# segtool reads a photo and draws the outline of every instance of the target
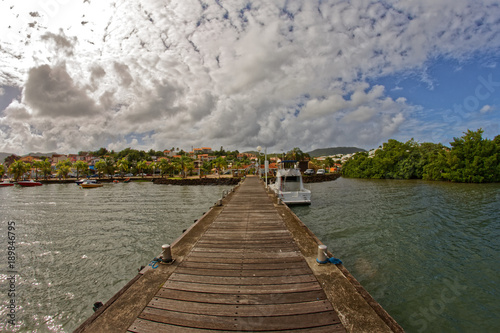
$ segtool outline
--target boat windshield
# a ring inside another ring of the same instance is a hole
[[[300,177],[298,176],[290,176],[286,177],[282,177],[281,180],[282,187],[282,191],[288,192],[293,191],[299,191],[301,190],[300,185]]]

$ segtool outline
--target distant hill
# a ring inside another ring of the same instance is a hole
[[[46,153],[44,153],[38,152],[34,153],[33,152],[26,155],[22,155],[25,156],[42,157],[50,157],[54,155],[54,154],[58,154],[56,152]]]
[[[307,153],[312,157],[328,156],[340,154],[350,154],[358,152],[365,152],[366,150],[360,148],[354,147],[332,147],[330,148],[326,148],[316,149]]]
[[[51,157],[51,156],[56,153],[44,153],[39,152],[35,153],[31,153],[23,155],[20,156],[31,156],[43,158],[44,157]],[[14,154],[10,153],[0,152],[0,163],[3,164],[6,157],[13,155]],[[16,153],[15,155],[17,155]]]
[[[10,156],[11,154],[12,156],[12,153],[8,153],[0,152],[0,163],[3,164],[6,157]]]

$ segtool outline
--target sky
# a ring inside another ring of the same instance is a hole
[[[496,0],[438,0],[374,1],[306,0],[300,1],[146,0],[140,1],[0,0],[0,151],[19,154],[34,152],[74,153],[102,148],[118,151],[126,148],[163,150],[178,147],[188,151],[193,147],[246,151],[261,146],[272,152],[288,151],[297,146],[305,152],[318,148],[350,146],[373,149],[390,139],[448,144],[468,130],[484,129],[484,137],[492,138],[500,133],[500,3]]]

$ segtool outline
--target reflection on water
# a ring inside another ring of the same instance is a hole
[[[500,271],[498,263],[500,256],[500,184],[456,184],[440,182],[340,179],[333,182],[312,184],[312,205],[308,207],[293,207],[294,211],[345,265],[359,281],[404,328],[408,332],[496,332],[500,324],[499,316],[500,310]]]
[[[33,332],[70,332],[93,313],[92,304],[97,301],[105,302],[136,275],[140,266],[145,265],[161,252],[161,245],[170,243],[213,205],[227,187],[213,186],[195,186],[189,187],[158,185],[147,183],[107,184],[100,188],[82,189],[74,184],[50,185],[34,188],[0,188],[0,208],[1,214],[0,237],[0,277],[1,287],[0,300],[3,305],[0,309],[0,331]],[[10,298],[5,290],[7,286],[7,221],[16,221],[16,263],[18,271],[15,300],[18,306],[16,313],[17,328],[8,327],[6,317]]]

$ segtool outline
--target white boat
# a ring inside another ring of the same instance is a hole
[[[101,187],[104,185],[92,179],[86,179],[80,184],[81,188],[94,188]]]
[[[299,169],[295,168],[283,168],[277,170],[275,183],[270,185],[269,186],[282,201],[288,205],[307,205],[311,204],[311,190],[304,188],[302,175]]]

